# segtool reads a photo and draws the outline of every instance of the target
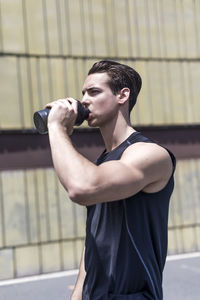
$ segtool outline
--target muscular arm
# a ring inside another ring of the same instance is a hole
[[[154,144],[138,143],[128,147],[119,161],[112,161],[106,162],[99,166],[93,164],[75,150],[64,128],[58,124],[53,124],[49,126],[49,135],[54,166],[57,174],[61,182],[69,194],[69,196],[73,201],[82,205],[91,205],[97,203],[117,200],[128,197],[142,190],[153,192],[157,191],[164,187],[170,177],[172,170],[171,160],[166,150],[161,147]]]
[[[82,253],[81,264],[80,262],[79,272],[76,284],[73,292],[71,298],[71,300],[82,300],[82,291],[85,278],[86,274],[84,264],[85,248],[84,248]]]

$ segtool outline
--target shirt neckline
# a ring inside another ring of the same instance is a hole
[[[133,139],[131,138],[141,133],[137,131],[136,131],[134,132],[127,137],[123,142],[113,149],[111,151],[107,152],[106,153],[106,149],[103,150],[105,151],[103,151],[101,156],[105,157],[111,153],[115,152],[116,151],[122,146],[127,143],[129,139]]]

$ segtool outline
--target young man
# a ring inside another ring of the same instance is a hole
[[[165,262],[167,250],[167,230],[169,201],[173,188],[173,175],[175,167],[175,157],[167,150],[148,139],[134,129],[130,123],[130,112],[134,105],[141,87],[141,79],[138,73],[128,66],[111,61],[101,61],[94,64],[90,70],[83,86],[83,105],[90,110],[88,125],[92,127],[98,126],[103,137],[105,145],[105,151],[94,164],[78,153],[71,143],[69,136],[73,131],[73,127],[77,114],[77,101],[71,98],[57,100],[47,105],[52,108],[48,118],[48,126],[51,149],[55,170],[61,182],[74,202],[87,207],[86,241],[76,286],[71,299],[76,300],[92,300],[123,299],[138,300],[147,299],[162,300],[162,274]]]

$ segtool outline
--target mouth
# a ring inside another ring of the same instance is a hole
[[[92,116],[92,113],[90,111],[87,119],[88,121],[91,120]]]

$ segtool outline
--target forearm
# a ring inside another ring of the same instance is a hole
[[[82,294],[83,286],[86,274],[85,269],[84,262],[85,250],[85,246],[82,253],[81,263],[80,261],[80,263],[79,272],[77,280],[73,293],[72,292],[71,300],[82,300]]]
[[[61,125],[54,123],[49,126],[49,136],[53,161],[55,170],[60,180],[64,187],[68,192],[70,199],[75,202],[82,205],[90,205],[106,201],[113,201],[125,198],[138,192],[141,188],[140,184],[138,182],[139,176],[132,175],[138,173],[121,161],[107,162],[99,166],[92,163],[80,154],[73,146],[69,137],[66,133],[66,130]]]
[[[74,195],[75,194],[82,189],[87,189],[87,185],[95,172],[96,166],[80,154],[73,146],[69,137],[66,133],[65,129],[57,124],[52,124],[54,125],[49,126],[49,137],[50,143],[53,162],[55,170],[61,182],[65,188],[68,192],[71,199],[73,199]]]
[[[122,156],[120,160],[108,161],[97,166],[83,156],[74,148],[68,135],[67,135],[65,127],[56,122],[52,122],[49,128],[49,135],[53,161],[56,172],[61,182],[67,191],[71,200],[79,204],[88,206],[98,203],[114,201],[127,198],[137,193],[150,185],[160,183],[162,178],[160,174],[160,166],[162,161],[163,170],[165,169],[166,163],[166,154],[162,152],[154,146],[134,145],[129,146]],[[158,156],[154,155],[157,150]]]

